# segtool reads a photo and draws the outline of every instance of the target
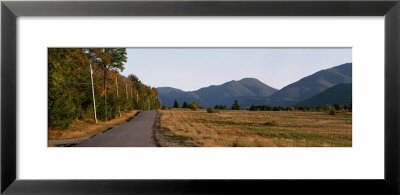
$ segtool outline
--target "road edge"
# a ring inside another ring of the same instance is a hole
[[[184,147],[183,145],[176,143],[170,142],[165,139],[164,134],[163,136],[160,130],[160,120],[161,116],[159,112],[157,110],[156,112],[156,117],[153,126],[153,136],[152,136],[155,143],[157,147]]]

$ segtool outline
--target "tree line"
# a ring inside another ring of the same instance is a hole
[[[342,110],[351,112],[352,110],[352,105],[351,103],[349,104],[339,105],[339,104],[320,106],[313,107],[299,106],[295,106],[283,107],[279,106],[257,105],[252,105],[247,109],[243,109],[245,110],[256,111],[327,111],[331,112],[338,111]],[[183,106],[180,106],[177,100],[174,100],[173,108],[193,108],[193,105],[197,105],[197,109],[202,107],[198,106],[196,102],[191,102],[189,105],[185,100],[182,105]],[[242,108],[238,101],[236,99],[230,108],[232,110],[242,110]],[[227,110],[228,108],[226,105],[222,104],[220,105],[215,105],[213,109],[220,110]],[[163,105],[162,109],[168,109],[167,105]],[[211,107],[207,108],[211,110]]]
[[[352,104],[347,104],[341,105],[337,104],[331,105],[327,104],[327,105],[321,107],[321,106],[312,107],[300,106],[280,107],[281,106],[275,107],[274,107],[266,105],[251,105],[249,109],[251,111],[325,111],[334,110],[338,111],[341,110],[352,111]]]
[[[48,124],[49,128],[53,128],[68,129],[72,122],[77,119],[88,119],[107,121],[119,116],[121,116],[121,112],[127,112],[135,109],[140,110],[156,109],[159,108],[159,103],[157,90],[146,85],[141,82],[138,77],[132,74],[127,77],[123,76],[118,72],[124,70],[124,65],[127,61],[127,53],[125,48],[48,48]]]

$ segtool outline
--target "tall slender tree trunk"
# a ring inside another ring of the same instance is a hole
[[[119,100],[118,86],[117,76],[116,78],[116,87],[117,97],[118,105],[119,103],[120,104]],[[120,106],[120,105],[119,105],[118,110],[119,108],[119,117],[121,117]]]
[[[107,93],[106,88],[107,72],[107,67],[108,66],[104,65],[104,96],[105,112],[105,119],[107,123],[107,95],[106,95]]]

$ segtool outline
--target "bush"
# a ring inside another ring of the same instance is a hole
[[[329,115],[335,115],[336,113],[335,109],[331,109],[330,111],[329,109]]]
[[[197,103],[193,102],[192,101],[189,105],[189,108],[192,110],[196,110],[200,109],[200,107]]]
[[[277,126],[278,125],[277,121],[273,120],[272,121],[264,123],[264,125],[271,126]]]
[[[328,112],[332,109],[334,108],[332,106],[327,104],[327,105],[324,106],[324,110]]]
[[[161,110],[167,110],[167,106],[165,105],[164,104],[161,108]]]
[[[222,110],[226,110],[227,109],[226,105],[220,104],[222,105],[215,105],[214,109]]]
[[[207,113],[215,113],[216,112],[212,107],[208,107],[207,109]]]
[[[269,106],[265,105],[256,105],[258,106],[254,105],[251,105],[249,109],[251,111],[270,111],[273,109]]]

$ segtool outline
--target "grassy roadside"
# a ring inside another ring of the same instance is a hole
[[[215,113],[207,113],[205,109],[196,111],[175,109],[173,110],[160,110],[160,132],[165,136],[168,141],[179,143],[188,146],[213,147],[352,147],[352,112],[339,112],[334,115],[324,112],[280,111],[248,111],[242,110],[236,111],[228,110]]]
[[[106,122],[100,121],[98,121],[98,124],[94,124],[93,120],[77,120],[72,123],[69,129],[66,130],[62,129],[48,129],[48,140],[60,140],[78,138],[84,137],[88,137],[98,133],[102,132],[115,125],[117,125],[125,122],[129,119],[136,115],[139,111],[140,110],[134,110],[134,111],[123,113],[121,113],[121,117],[117,117],[114,119],[110,120]]]

